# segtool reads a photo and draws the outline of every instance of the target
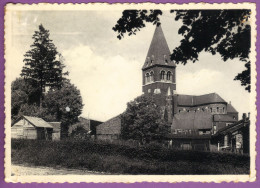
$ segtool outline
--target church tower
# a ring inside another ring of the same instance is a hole
[[[148,53],[146,57],[145,62],[142,68],[143,80],[143,84],[142,89],[145,94],[149,94],[148,93],[157,95],[158,94],[165,98],[169,93],[168,89],[172,95],[176,89],[176,77],[175,70],[176,66],[174,62],[170,58],[170,54],[171,54],[164,35],[162,30],[161,25],[156,26],[152,41],[149,48]]]
[[[162,30],[161,25],[157,26],[154,33],[153,38],[148,51],[145,62],[142,68],[143,80],[143,85],[142,89],[145,94],[152,94],[154,97],[156,103],[161,107],[163,118],[170,123],[171,123],[174,114],[176,110],[174,107],[174,95],[176,88],[176,71],[175,73],[176,66],[174,62],[170,58],[170,51],[164,35]]]

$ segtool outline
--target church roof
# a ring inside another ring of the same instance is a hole
[[[238,113],[234,107],[229,103],[228,105],[227,103],[227,113]]]
[[[213,93],[209,93],[211,94],[199,95],[201,96],[187,95],[178,95],[178,105],[185,106],[195,106],[204,104],[219,103],[225,103],[227,102],[218,95],[219,94]]]
[[[165,37],[160,24],[159,26],[156,26],[156,27],[151,44],[150,45],[147,56],[145,62],[143,66],[143,69],[147,68],[154,65],[161,65],[176,66],[174,62],[170,60],[170,54],[171,54],[167,43]]]
[[[206,112],[180,112],[182,113],[175,114],[173,120],[172,125],[172,129],[180,129],[187,130],[204,129],[211,129],[212,127],[212,116],[210,113]]]

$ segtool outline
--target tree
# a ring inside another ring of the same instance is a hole
[[[40,95],[40,91],[38,83],[31,79],[24,80],[23,78],[17,78],[16,80],[12,82],[11,87],[11,116],[13,120],[17,118],[18,117],[21,110],[21,107],[25,104],[31,105],[36,104],[38,104],[38,96]]]
[[[142,95],[127,104],[127,108],[125,112],[121,115],[122,125],[122,130],[121,135],[123,139],[132,139],[140,141],[142,143],[150,142],[152,140],[160,140],[167,135],[169,131],[169,127],[168,127],[166,122],[162,119],[161,108],[155,104],[154,100],[152,95]]]
[[[43,107],[47,109],[48,109],[48,113],[55,117],[56,121],[60,121],[61,122],[62,132],[62,136],[66,138],[68,134],[68,130],[69,126],[77,122],[78,122],[78,116],[81,114],[83,106],[82,99],[80,92],[74,85],[69,82],[69,80],[64,80],[62,84],[61,89],[53,89],[48,92],[45,96],[43,103]]]
[[[226,10],[171,10],[170,12],[175,14],[175,20],[182,20],[183,24],[179,29],[178,33],[184,37],[181,41],[181,45],[174,49],[170,59],[174,60],[177,63],[181,63],[185,65],[188,61],[196,62],[198,59],[199,52],[206,51],[214,54],[219,53],[224,61],[231,59],[238,58],[245,63],[246,70],[236,76],[233,80],[239,80],[249,93],[251,88],[250,71],[250,63],[249,56],[251,44],[251,35],[250,37],[251,29],[249,20],[251,11],[246,9],[232,10]],[[115,26],[113,28],[114,31],[118,32],[118,38],[121,40],[125,33],[129,35],[136,34],[136,32],[145,26],[145,22],[149,22],[155,24],[160,24],[159,16],[163,14],[161,10],[125,10]]]
[[[43,99],[43,93],[47,85],[51,88],[56,87],[60,89],[63,78],[63,76],[69,74],[62,71],[64,67],[62,57],[57,51],[57,49],[53,43],[49,38],[49,31],[45,29],[41,24],[39,27],[39,31],[35,31],[33,37],[34,41],[31,46],[31,50],[27,51],[24,59],[25,64],[20,75],[26,79],[31,79],[35,81],[39,84],[40,90],[39,101],[40,107]]]

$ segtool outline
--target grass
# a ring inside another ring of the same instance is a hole
[[[82,168],[95,171],[100,171],[119,174],[249,174],[250,158],[246,156],[232,154],[204,152],[198,151],[184,151],[164,148],[156,146],[136,147],[132,146],[89,141],[73,141],[69,140],[59,141],[21,140],[12,140],[12,162],[15,164],[23,164],[25,163],[37,166],[42,166],[55,167],[59,166],[69,168]]]

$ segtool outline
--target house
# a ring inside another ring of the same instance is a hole
[[[173,120],[171,128],[171,134],[170,138],[172,141],[172,146],[176,148],[179,148],[187,150],[209,150],[210,148],[210,143],[212,124],[212,115],[209,113],[201,111],[202,112],[194,112],[195,111],[188,113],[189,112],[184,112],[176,114],[173,118]]]
[[[60,138],[60,132],[58,132],[60,129],[60,123],[58,122],[52,122],[50,123],[45,121],[41,118],[29,116],[22,116],[12,123],[11,128],[11,138],[14,139],[28,139],[47,140],[52,140],[52,138],[56,139],[56,140]]]
[[[236,153],[249,154],[250,150],[249,151],[250,145],[249,140],[250,120],[250,116],[246,117],[246,114],[243,114],[243,119],[220,129],[218,132],[212,135],[212,144],[214,144],[217,146],[217,150],[220,151],[230,151]]]
[[[120,138],[121,130],[121,119],[120,115],[117,116],[112,118],[105,122],[101,124],[96,127],[96,139],[101,140],[116,140]]]

